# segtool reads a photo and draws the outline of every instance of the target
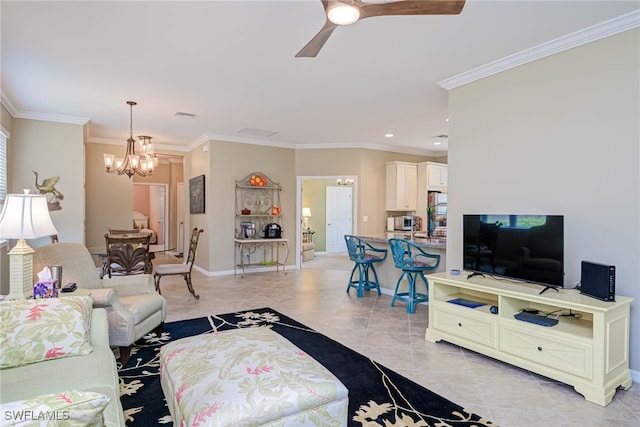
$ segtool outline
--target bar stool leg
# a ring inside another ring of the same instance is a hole
[[[356,283],[353,279],[354,274],[356,271],[357,268],[358,270],[359,265],[356,263],[353,268],[350,276],[346,290],[347,293],[349,293],[350,289],[352,286],[352,285]]]
[[[364,296],[364,291],[366,283],[367,283],[366,280],[368,276],[367,271],[367,266],[362,264],[358,264],[359,266],[359,279],[357,291],[357,297],[360,298]]]
[[[415,296],[415,281],[417,273],[408,273],[409,279],[409,285],[407,303],[407,309],[406,309],[408,314],[413,314],[415,311],[415,303],[416,305]]]
[[[373,264],[370,265],[370,266],[374,276],[375,282],[375,287],[378,293],[378,295],[381,295],[381,292],[378,278],[377,273]]]
[[[398,299],[402,300],[402,293],[398,292],[400,284],[406,273],[407,272],[403,271],[396,284],[396,285],[393,298],[392,297],[391,307],[394,307],[394,302],[395,304],[396,299]]]

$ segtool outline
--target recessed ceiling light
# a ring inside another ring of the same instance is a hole
[[[440,145],[443,143],[439,141],[436,141],[432,144],[435,145]]]
[[[338,4],[328,9],[327,14],[329,20],[337,25],[348,25],[352,24],[358,20],[360,16],[360,12],[359,9],[353,6],[345,4]]]
[[[446,118],[445,121],[448,122],[449,120],[450,119]]]
[[[394,134],[392,133],[386,133],[384,136],[387,138],[393,138],[394,136]]]

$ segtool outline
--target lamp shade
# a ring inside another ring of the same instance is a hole
[[[302,212],[302,216],[305,217],[311,217],[311,211],[309,207],[303,207]]]
[[[0,215],[0,237],[8,239],[33,239],[58,234],[54,226],[50,217],[46,197],[43,195],[37,195],[27,194],[29,190],[25,190],[25,194],[11,194],[7,195],[3,209]]]

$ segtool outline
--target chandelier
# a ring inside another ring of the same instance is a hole
[[[158,159],[154,154],[150,136],[139,136],[140,154],[136,154],[136,150],[135,145],[136,141],[133,137],[132,126],[132,107],[138,104],[134,101],[126,101],[130,108],[130,136],[127,142],[127,148],[124,158],[116,158],[111,154],[104,154],[104,162],[106,173],[116,173],[119,175],[125,174],[130,178],[135,174],[143,177],[150,176],[153,172],[158,163]]]

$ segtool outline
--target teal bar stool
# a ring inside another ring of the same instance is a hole
[[[381,294],[377,274],[375,270],[374,264],[381,262],[386,258],[387,250],[374,248],[370,244],[358,237],[350,235],[344,235],[350,259],[355,263],[354,267],[352,271],[346,291],[348,294],[351,287],[357,288],[357,297],[364,297],[364,290],[376,289],[379,295]],[[371,281],[370,273],[374,276]],[[357,271],[357,278],[353,278]]]
[[[391,238],[389,242],[394,263],[396,268],[401,269],[402,273],[397,282],[391,304],[392,308],[396,300],[400,300],[407,303],[407,313],[412,314],[415,312],[415,305],[419,303],[428,301],[428,281],[424,275],[424,272],[434,271],[438,267],[440,260],[440,255],[430,254],[424,251],[421,247],[410,241],[405,239]],[[427,293],[419,293],[416,289],[416,280],[419,276],[424,283]],[[409,285],[407,292],[399,292],[400,284],[406,276]]]

